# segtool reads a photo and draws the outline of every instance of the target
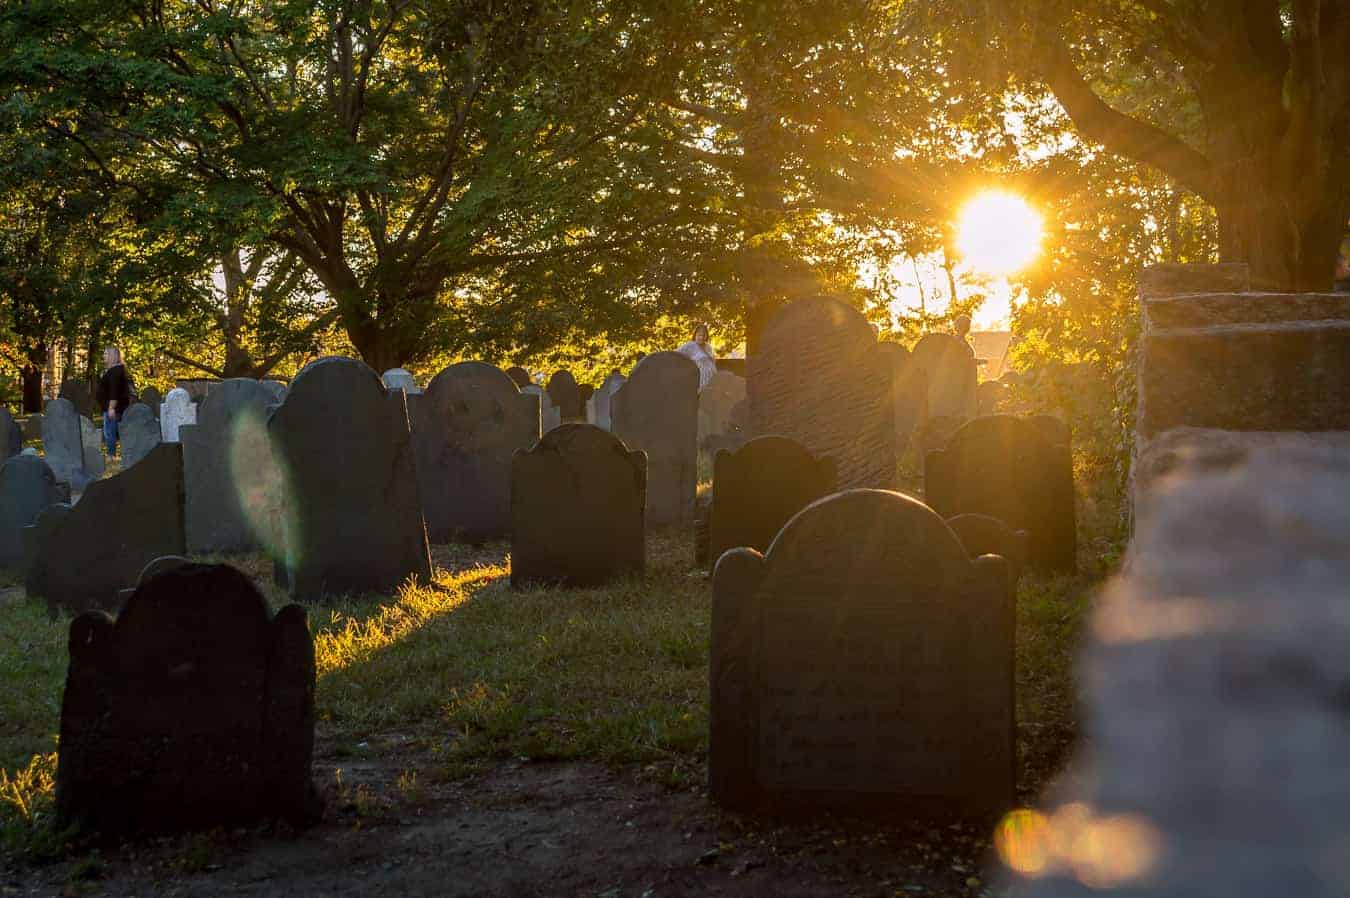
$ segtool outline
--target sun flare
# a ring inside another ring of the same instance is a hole
[[[1043,234],[1043,223],[1040,215],[1021,196],[1001,191],[987,191],[976,195],[962,208],[958,224],[957,249],[967,265],[976,272],[993,276],[1005,276],[1028,266],[1039,255]]]

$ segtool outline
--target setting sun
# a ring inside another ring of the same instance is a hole
[[[960,214],[958,225],[957,247],[966,264],[976,272],[996,276],[1008,275],[1030,264],[1040,252],[1043,230],[1041,217],[1024,199],[1014,194],[1000,191],[988,191],[979,194],[966,203]]]

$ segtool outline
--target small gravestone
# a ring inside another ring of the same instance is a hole
[[[149,386],[140,391],[138,401],[148,407],[157,420],[160,413],[160,409],[163,402],[163,397],[160,390],[153,386]]]
[[[19,454],[23,450],[24,435],[21,427],[6,408],[0,406],[0,461]]]
[[[58,481],[73,484],[78,482],[83,486],[84,456],[79,414],[70,400],[58,398],[47,403],[43,419],[42,437],[44,453]]]
[[[137,403],[130,406],[123,415],[119,425],[123,469],[130,467],[145,457],[156,446],[161,442],[160,424],[148,405]]]
[[[1073,571],[1076,563],[1076,519],[1071,456],[1067,445],[1047,443],[1035,425],[1024,419],[1003,415],[978,418],[957,429],[944,448],[928,453],[924,463],[924,500],[943,517],[972,513],[993,516],[1015,530],[1028,532],[1028,565],[1042,571]]]
[[[91,483],[78,503],[35,544],[26,576],[28,595],[45,598],[50,609],[76,612],[94,608],[115,609],[119,590],[135,583],[146,563],[160,556],[185,554],[182,449],[176,444],[160,444],[135,466],[109,478]]]
[[[747,397],[745,379],[729,372],[718,370],[698,396],[699,419],[698,446],[706,447],[708,438],[728,434],[732,429],[732,410]]]
[[[605,430],[612,430],[612,397],[627,380],[625,376],[618,372],[612,372],[601,384],[588,402],[588,421]]]
[[[1010,582],[1016,584],[1026,563],[1028,550],[1028,534],[1024,531],[1016,531],[997,518],[979,514],[963,514],[946,519],[948,524],[972,558],[988,554],[1001,556],[1007,563]]]
[[[977,366],[973,350],[969,344],[952,334],[930,333],[921,338],[912,351],[912,361],[926,372],[928,384],[928,414],[933,417],[950,417],[964,422],[978,415]]]
[[[944,521],[918,500],[891,491],[851,490],[818,501],[792,519],[764,555],[752,549],[732,549],[718,562],[713,579],[709,772],[713,799],[735,810],[894,815],[899,807],[909,816],[983,815],[1009,810],[1015,798],[1014,610],[1004,562],[997,558],[971,559]]]
[[[402,389],[409,395],[422,394],[422,389],[417,383],[413,375],[405,369],[396,368],[386,371],[382,376],[382,381],[387,389]]]
[[[163,442],[174,443],[180,442],[179,429],[182,425],[197,423],[197,406],[188,390],[182,387],[176,387],[168,393],[161,407],[160,418]]]
[[[23,528],[33,525],[44,509],[62,501],[63,497],[49,466],[40,456],[20,455],[0,461],[0,567],[16,568],[24,558]]]
[[[81,416],[79,420],[83,465],[83,483],[72,483],[78,489],[83,489],[83,484],[99,478],[105,473],[106,463],[104,452],[104,439],[102,425],[96,425],[89,419]]]
[[[242,378],[224,380],[199,404],[197,422],[179,428],[184,460],[186,542],[189,553],[228,553],[252,551],[261,548],[276,552],[279,547],[280,515],[285,504],[285,485],[273,454],[267,428],[267,415],[273,404],[273,391],[257,380]]]
[[[897,455],[904,454],[914,440],[916,433],[928,418],[928,385],[926,372],[915,363],[910,353],[900,344],[884,342],[877,347],[887,356],[891,366],[891,392],[895,427]]]
[[[541,433],[545,433],[561,425],[562,421],[560,411],[552,401],[547,392],[540,386],[532,384],[521,389],[521,393],[536,396],[540,406]]]
[[[774,314],[760,333],[759,350],[749,356],[747,385],[754,435],[776,434],[796,440],[816,456],[834,458],[840,487],[891,487],[896,477],[896,439],[891,388],[892,362],[878,346],[872,326],[858,310],[833,299],[818,297],[794,301]]]
[[[314,601],[326,594],[361,592],[391,592],[413,576],[428,582],[432,571],[422,511],[405,393],[386,391],[378,375],[361,361],[331,356],[308,364],[295,378],[284,402],[272,412],[268,428],[287,486],[288,504],[282,519],[284,554],[279,573],[293,597]]]
[[[413,412],[413,433],[423,510],[430,539],[441,543],[458,536],[474,541],[505,536],[510,528],[511,461],[516,450],[532,448],[540,438],[540,416],[537,397],[523,394],[503,371],[483,362],[464,362],[446,368],[433,379]]]
[[[315,657],[304,610],[292,604],[272,616],[263,597],[244,574],[225,565],[178,564],[149,577],[135,589],[116,619],[98,611],[83,614],[70,623],[70,661],[62,706],[56,789],[57,828],[109,834],[200,830],[278,817],[300,826],[314,821],[322,805],[311,780],[314,727]]]
[[[549,379],[547,391],[553,404],[557,407],[562,421],[575,421],[584,417],[584,408],[577,383],[571,374],[566,371],[558,371]]]
[[[712,504],[709,516],[709,563],[714,565],[725,551],[742,546],[764,551],[789,519],[808,505],[834,491],[836,478],[833,460],[816,458],[798,443],[785,437],[765,436],[752,439],[736,451],[719,451],[715,459]]]
[[[647,456],[647,524],[658,525],[692,522],[694,501],[697,485],[698,366],[687,357],[675,352],[660,352],[647,356],[635,366],[628,380],[615,394],[612,401],[613,433],[631,449],[645,452]]]
[[[42,440],[42,431],[44,415],[40,413],[35,413],[30,415],[23,421],[22,428],[22,437],[25,442],[30,442]]]
[[[524,388],[530,386],[533,382],[528,371],[520,366],[512,366],[504,371],[510,379],[515,383],[518,389],[524,390]]]
[[[590,424],[567,423],[545,434],[533,449],[517,452],[513,460],[511,490],[512,586],[521,587],[535,583],[580,587],[597,586],[624,575],[642,573],[645,561],[644,510],[647,460],[641,451],[631,451],[615,436]]]
[[[61,384],[58,393],[58,398],[64,399],[70,402],[80,416],[90,418],[96,413],[88,385],[85,381],[77,379],[68,379]]]

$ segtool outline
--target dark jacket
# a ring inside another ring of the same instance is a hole
[[[118,364],[108,369],[100,378],[97,394],[98,409],[100,413],[106,412],[110,401],[116,401],[116,410],[119,418],[126,410],[132,401],[132,386],[130,378],[122,364]]]

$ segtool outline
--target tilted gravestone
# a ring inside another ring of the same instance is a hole
[[[308,364],[295,378],[284,402],[272,412],[268,428],[287,486],[288,503],[282,521],[284,552],[278,573],[292,596],[309,602],[328,594],[371,591],[390,592],[413,576],[428,582],[432,571],[422,512],[405,393],[386,391],[378,375],[361,361],[331,356]]]
[[[533,382],[528,371],[520,366],[512,366],[504,371],[516,385],[522,391],[525,387],[530,386]]]
[[[382,382],[387,389],[403,389],[408,395],[417,395],[423,392],[412,374],[405,369],[397,368],[386,371],[382,376]]]
[[[186,424],[195,424],[197,420],[197,406],[188,390],[181,387],[176,387],[168,393],[161,407],[160,416],[163,442],[179,443],[179,428]]]
[[[928,417],[928,384],[926,371],[914,362],[910,353],[901,345],[888,342],[879,343],[879,349],[889,358],[891,365],[891,392],[895,427],[897,455],[904,454],[914,440],[916,432],[922,427]]]
[[[696,364],[677,352],[660,352],[647,356],[635,366],[628,380],[612,397],[613,433],[631,449],[645,452],[647,456],[647,524],[658,525],[692,522],[694,500],[697,487],[697,436],[699,372]]]
[[[532,448],[541,436],[538,398],[521,392],[504,372],[484,362],[463,362],[444,369],[431,382],[413,413],[413,433],[423,510],[429,536],[434,542],[444,542],[458,536],[475,541],[505,536],[510,528],[511,465],[515,450]]]
[[[545,433],[561,425],[562,421],[560,410],[555,406],[546,390],[539,386],[532,384],[521,389],[522,394],[537,396],[540,406],[541,432]]]
[[[80,416],[92,419],[96,412],[88,384],[82,380],[76,379],[68,379],[61,384],[58,393],[58,398],[64,399],[70,402]]]
[[[153,386],[149,386],[139,392],[139,396],[138,401],[150,408],[154,416],[158,419],[163,401],[163,397],[159,389]]]
[[[160,424],[147,404],[137,403],[130,406],[123,415],[119,427],[123,470],[141,461],[156,446],[161,442]]]
[[[1014,687],[1014,609],[1004,561],[989,557],[972,560],[943,520],[919,501],[891,491],[850,490],[813,503],[790,521],[765,555],[751,549],[730,550],[717,564],[713,581],[709,774],[713,799],[734,810],[789,812],[829,810],[852,814],[973,815],[1007,810],[1014,800],[1015,762]]]
[[[119,590],[135,583],[146,563],[161,556],[185,554],[182,448],[175,444],[161,444],[135,466],[107,479],[91,483],[78,503],[45,531],[45,536],[25,536],[34,542],[25,580],[29,596],[45,598],[50,610],[82,611],[94,608],[115,609]],[[43,518],[38,519],[37,530],[42,531]]]
[[[931,451],[925,459],[924,482],[925,501],[943,517],[972,513],[989,515],[1028,533],[1028,566],[1040,571],[1073,571],[1076,564],[1076,517],[1071,455],[1066,445],[1046,442],[1036,425],[1022,418],[1001,415],[978,418],[960,427],[942,450]]]
[[[699,418],[698,446],[706,451],[709,438],[727,434],[733,429],[732,411],[741,402],[745,401],[747,394],[745,379],[729,372],[718,370],[699,394],[698,400]]]
[[[977,366],[973,351],[969,344],[952,334],[931,333],[922,337],[915,346],[911,356],[913,363],[926,372],[928,383],[928,414],[933,417],[951,417],[964,422],[978,415]]]
[[[23,528],[33,525],[44,509],[63,500],[62,496],[50,467],[41,457],[20,455],[0,461],[0,567],[16,568],[24,558]]]
[[[48,402],[45,408],[42,425],[42,437],[44,454],[58,481],[71,484],[77,489],[82,489],[89,478],[85,475],[85,455],[79,414],[70,400],[57,398]]]
[[[547,386],[547,391],[553,404],[557,407],[563,421],[575,421],[584,417],[584,406],[581,398],[579,386],[572,375],[566,371],[557,371],[550,379]]]
[[[0,406],[0,461],[19,454],[23,448],[24,436],[22,428],[6,408]]]
[[[613,372],[605,378],[588,402],[588,422],[606,430],[612,430],[612,397],[627,380],[625,376],[617,372]]]
[[[631,451],[615,436],[593,425],[569,422],[545,434],[533,449],[516,452],[512,465],[511,498],[512,586],[521,587],[534,583],[579,587],[596,586],[627,574],[641,574],[645,563],[644,511],[647,461],[642,451]]]
[[[980,514],[962,514],[946,519],[948,524],[972,558],[987,554],[1000,556],[1006,560],[1011,584],[1016,584],[1026,563],[1028,551],[1028,534],[1024,531],[1014,530],[997,518]]]
[[[879,348],[871,326],[859,311],[830,298],[819,297],[794,301],[776,313],[761,332],[759,351],[748,359],[748,393],[754,435],[776,434],[797,440],[814,454],[835,459],[840,487],[891,487],[896,475],[895,427],[891,394],[891,362]]]
[[[231,553],[266,549],[275,553],[279,548],[280,515],[286,504],[286,489],[272,449],[267,426],[267,415],[274,404],[274,392],[252,378],[222,380],[198,406],[197,424],[183,425],[179,432],[183,450],[186,509],[186,542],[189,553]]]
[[[264,599],[246,576],[229,566],[188,564],[174,567],[140,583],[116,619],[96,611],[77,616],[70,627],[70,661],[62,706],[56,793],[57,827],[109,834],[198,830],[279,817],[300,826],[314,821],[322,806],[311,779],[314,725],[315,657],[304,610],[293,604],[272,616]]]
[[[784,437],[766,436],[753,439],[735,451],[719,451],[715,459],[711,509],[709,515],[709,539],[708,562],[713,566],[725,551],[738,547],[749,547],[763,552],[791,517],[813,502],[834,491],[836,479],[834,460],[816,458],[798,443]]]

